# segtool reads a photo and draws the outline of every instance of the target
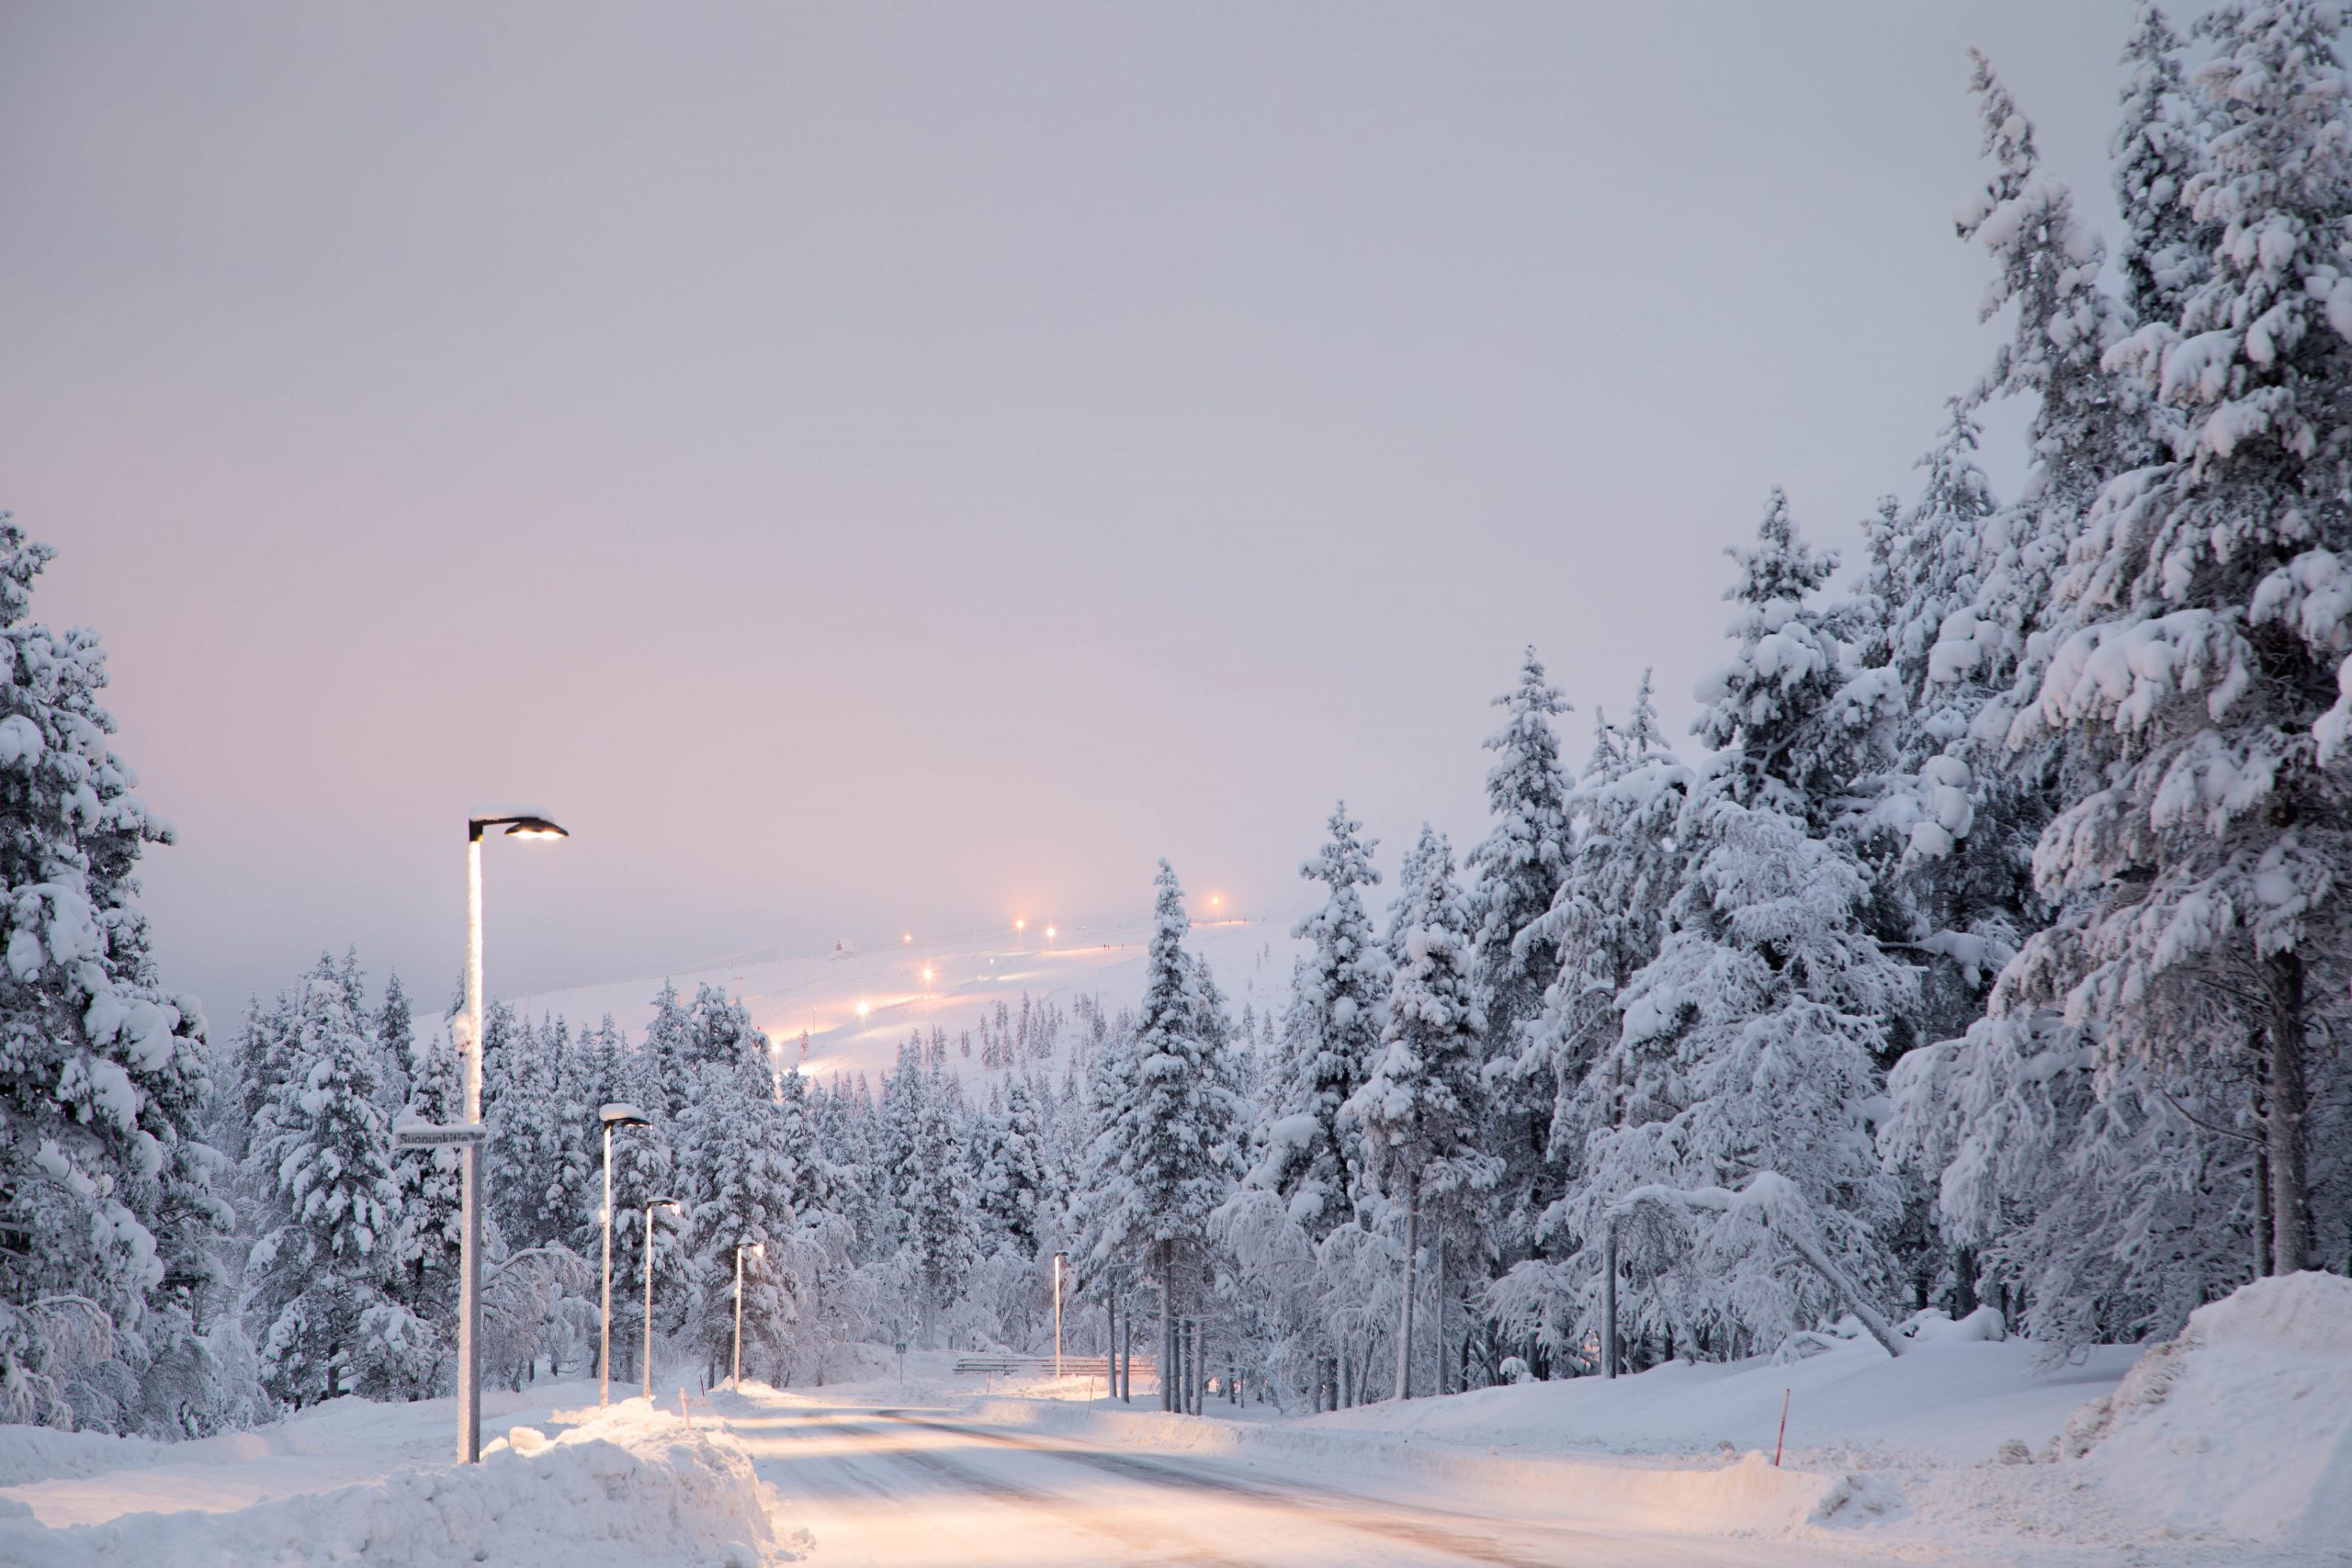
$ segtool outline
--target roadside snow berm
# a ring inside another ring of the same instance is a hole
[[[373,1482],[276,1498],[223,1512],[126,1513],[104,1522],[46,1530],[22,1508],[0,1500],[0,1563],[40,1563],[45,1568],[109,1568],[134,1563],[191,1568],[283,1568],[291,1563],[380,1562],[412,1568],[466,1568],[486,1562],[503,1568],[582,1568],[609,1563],[748,1568],[794,1558],[776,1540],[763,1489],[739,1443],[721,1433],[688,1429],[681,1420],[632,1401],[605,1412],[581,1412],[578,1425],[553,1437],[520,1426],[487,1448],[480,1466],[440,1464],[396,1470]]]
[[[2103,1483],[2154,1522],[2184,1533],[2216,1533],[2288,1545],[2340,1545],[2352,1537],[2352,1280],[2312,1271],[2259,1280],[2194,1312],[2179,1337],[2149,1347],[2114,1393],[2086,1405],[2067,1430],[2066,1450],[2097,1470]]]

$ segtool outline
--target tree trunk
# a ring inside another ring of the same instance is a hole
[[[1351,1408],[1355,1403],[1352,1397],[1351,1378],[1353,1359],[1347,1345],[1343,1341],[1339,1349],[1337,1359],[1338,1365],[1337,1407],[1341,1410]]]
[[[2274,1274],[2270,1163],[2267,1147],[2256,1147],[2254,1168],[2256,1210],[2255,1271],[2256,1277],[2267,1277]]]
[[[2269,1000],[2269,1113],[2267,1131],[2271,1179],[2273,1235],[2272,1258],[2277,1271],[2286,1273],[2314,1267],[2312,1229],[2308,1189],[2305,1131],[2308,1096],[2303,1060],[2305,1037],[2304,964],[2299,954],[2284,952],[2264,961]]]
[[[1175,1369],[1174,1326],[1171,1313],[1171,1283],[1169,1264],[1169,1244],[1163,1241],[1157,1244],[1157,1258],[1159,1265],[1160,1334],[1160,1359],[1158,1377],[1161,1410],[1172,1413],[1174,1384],[1170,1377]]]
[[[1448,1392],[1448,1368],[1446,1327],[1447,1283],[1446,1237],[1442,1226],[1439,1226],[1431,1249],[1434,1278],[1432,1311],[1434,1317],[1432,1337],[1435,1352],[1435,1394],[1442,1399]]]
[[[1619,1356],[1617,1303],[1617,1236],[1613,1219],[1606,1227],[1604,1237],[1603,1322],[1601,1353],[1603,1379],[1612,1379],[1617,1375]]]
[[[1401,1402],[1410,1398],[1410,1365],[1413,1342],[1414,1312],[1418,1285],[1419,1213],[1418,1201],[1418,1179],[1408,1183],[1403,1285],[1399,1324],[1395,1397]]]

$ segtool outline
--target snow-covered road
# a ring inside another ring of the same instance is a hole
[[[759,1474],[783,1495],[785,1520],[811,1532],[818,1568],[923,1568],[989,1564],[1054,1568],[1102,1564],[1203,1564],[1212,1568],[1320,1568],[1324,1565],[1490,1564],[1500,1567],[1742,1568],[1823,1562],[1819,1545],[1698,1540],[1666,1530],[1648,1536],[1580,1527],[1542,1515],[1542,1499],[1507,1514],[1386,1497],[1339,1476],[1193,1456],[1149,1452],[983,1426],[948,1415],[750,1392],[726,1404],[726,1424],[750,1451]]]

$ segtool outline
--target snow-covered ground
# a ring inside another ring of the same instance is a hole
[[[720,986],[746,1005],[754,1021],[786,1052],[783,1059],[822,1081],[835,1073],[886,1073],[909,1033],[942,1029],[953,1039],[1002,1005],[1016,1014],[1025,993],[1035,1006],[1051,1000],[1067,1009],[1079,995],[1095,995],[1112,1013],[1142,996],[1150,922],[1059,929],[1049,941],[1039,929],[1021,938],[1006,931],[888,941],[846,953],[758,953],[735,961],[506,999],[527,1016],[559,1013],[578,1025],[592,1025],[607,1011],[634,1037],[641,1035],[665,979],[688,999],[702,982]],[[1287,994],[1293,954],[1304,949],[1290,936],[1288,921],[1222,919],[1202,915],[1193,928],[1187,946],[1208,962],[1237,1018],[1247,1005],[1260,1014],[1279,1010]],[[805,1060],[798,1050],[804,1031],[809,1039]]]
[[[1721,1568],[1905,1561],[1973,1564],[2297,1567],[2341,1561],[2352,1529],[2352,1280],[2310,1273],[2260,1282],[2199,1311],[2178,1341],[2045,1368],[2030,1346],[1946,1330],[1892,1359],[1863,1340],[1790,1364],[1661,1368],[1632,1378],[1536,1384],[1295,1419],[1212,1403],[1205,1420],[1113,1404],[1080,1376],[989,1392],[942,1351],[895,1359],[866,1347],[847,1381],[786,1392],[758,1386],[692,1399],[690,1430],[672,1397],[598,1414],[583,1382],[492,1397],[494,1445],[478,1472],[448,1464],[450,1407],[340,1401],[267,1430],[182,1446],[0,1427],[0,1563],[75,1568],[155,1563],[243,1568],[309,1562],[738,1563],[1065,1565],[1183,1562],[1284,1568],[1328,1564],[1712,1564]],[[1770,1461],[1785,1393],[1790,1437],[1782,1466]]]

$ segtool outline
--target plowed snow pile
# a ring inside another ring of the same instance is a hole
[[[2147,1350],[2114,1394],[2085,1408],[2069,1438],[2107,1487],[2153,1521],[2184,1533],[2217,1533],[2295,1546],[2341,1545],[2352,1538],[2352,1279],[2305,1272],[2255,1282],[2193,1313],[2182,1336]]]
[[[684,1422],[631,1401],[550,1438],[530,1427],[515,1427],[473,1467],[441,1465],[403,1469],[368,1483],[285,1497],[224,1512],[128,1513],[101,1524],[46,1529],[12,1499],[0,1498],[0,1563],[62,1568],[277,1568],[321,1563],[500,1564],[503,1568],[595,1568],[604,1564],[694,1564],[745,1568],[794,1557],[776,1541],[758,1482],[741,1446],[707,1425],[689,1431]]]

